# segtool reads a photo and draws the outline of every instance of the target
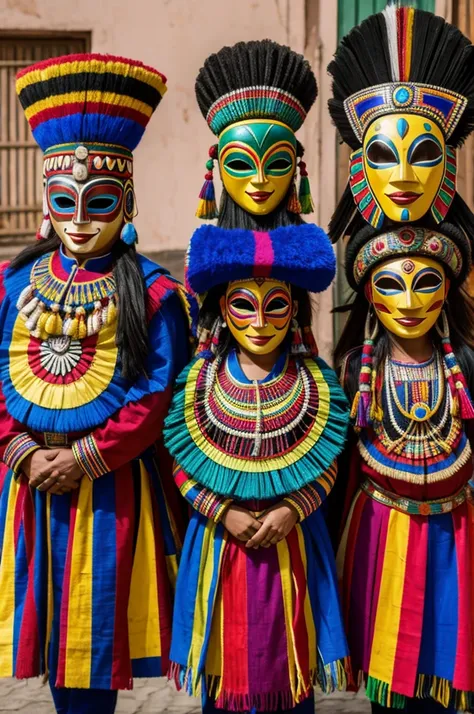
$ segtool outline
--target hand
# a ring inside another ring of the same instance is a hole
[[[297,523],[299,519],[296,509],[287,502],[280,502],[263,514],[259,519],[263,525],[259,530],[246,544],[247,548],[269,547],[276,544],[285,538]]]
[[[222,519],[222,522],[226,529],[236,538],[241,541],[247,542],[260,529],[262,525],[259,520],[255,519],[249,511],[238,506],[231,505],[226,511]]]
[[[83,477],[83,472],[75,460],[72,449],[58,449],[55,456],[50,462],[50,471],[46,478],[30,478],[30,485],[41,491],[49,491],[50,493],[59,494],[78,487],[78,481]]]
[[[40,483],[48,477],[53,470],[52,462],[59,453],[59,449],[46,449],[42,448],[35,451],[24,459],[21,463],[21,470],[30,482],[34,479],[36,483]]]

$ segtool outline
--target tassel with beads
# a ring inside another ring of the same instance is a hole
[[[364,339],[361,361],[361,368],[359,382],[359,389],[355,396],[351,411],[351,418],[355,420],[355,429],[359,430],[366,427],[371,423],[374,410],[372,402],[374,397],[373,392],[374,381],[373,370],[373,351],[374,341],[378,331],[378,324],[377,319],[373,331],[370,330],[372,312],[370,308],[366,319]]]
[[[304,342],[302,332],[297,320],[293,317],[292,324],[292,328],[291,328],[293,335],[291,345],[291,353],[294,355],[303,355],[307,353],[307,348]]]
[[[465,377],[458,363],[451,345],[448,319],[444,309],[441,314],[442,326],[442,330],[437,326],[441,339],[447,378],[452,397],[452,412],[453,416],[459,416],[462,420],[474,419],[474,406]]]
[[[47,239],[50,235],[52,230],[52,226],[50,218],[49,211],[46,194],[46,186],[43,192],[43,220],[39,229],[36,234],[36,240],[42,240]]]
[[[216,218],[218,214],[213,177],[214,162],[217,157],[217,145],[212,145],[209,150],[209,158],[206,164],[207,172],[205,175],[205,180],[199,195],[199,201],[196,216],[197,217],[203,220],[210,220]]]
[[[51,308],[51,312],[49,313],[44,325],[44,330],[47,335],[56,336],[61,335],[63,327],[63,322],[61,317],[59,313],[59,309],[60,309],[58,304],[54,304]]]
[[[302,210],[298,195],[296,184],[296,176],[292,185],[288,200],[287,209],[290,213],[301,214]]]
[[[311,193],[309,178],[306,168],[306,164],[302,159],[299,163],[300,173],[300,181],[298,197],[302,214],[309,214],[314,212],[314,205]]]

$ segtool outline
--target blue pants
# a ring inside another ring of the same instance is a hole
[[[310,697],[294,707],[293,709],[289,710],[289,714],[314,714],[315,710],[315,704],[314,697]],[[215,709],[214,702],[210,697],[207,697],[205,702],[203,702],[202,710],[203,714],[235,714],[235,712],[227,712],[227,710],[219,709]],[[270,714],[285,714],[285,710],[279,710],[274,712]],[[264,712],[259,712],[259,714],[267,714]],[[254,710],[250,713],[254,714]]]
[[[56,688],[52,684],[50,686],[57,714],[114,714],[117,700],[117,690],[81,689]]]
[[[456,714],[456,709],[452,707],[446,709],[440,704],[431,699],[410,699],[405,709],[401,710],[382,706],[372,703],[372,714],[380,714],[392,712],[393,714],[405,712],[412,714]]]

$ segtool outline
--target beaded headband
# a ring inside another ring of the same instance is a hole
[[[276,87],[262,86],[255,86],[234,90],[223,95],[211,105],[206,117],[206,121],[215,135],[219,135],[230,124],[247,119],[261,119],[270,118],[277,119],[291,128],[295,132],[300,128],[306,117],[306,111],[300,102],[291,94]]]
[[[446,140],[450,138],[468,104],[468,99],[455,92],[426,84],[393,82],[374,86],[362,90],[348,97],[344,102],[344,109],[353,130],[358,139],[362,143],[364,134],[370,123],[376,118],[389,114],[406,112],[424,116],[437,122],[445,134]]]
[[[448,267],[453,277],[457,278],[461,273],[463,266],[463,258],[460,250],[453,240],[436,231],[412,227],[400,227],[389,232],[376,236],[369,241],[360,249],[354,262],[353,271],[355,283],[359,286],[375,265],[388,259],[407,254],[425,256],[441,262]]]

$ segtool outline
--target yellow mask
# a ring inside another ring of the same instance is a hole
[[[435,324],[441,312],[449,287],[449,281],[446,277],[443,265],[429,258],[414,256],[388,260],[380,264],[372,271],[370,280],[371,300],[379,320],[388,331],[400,337],[407,339],[417,338],[426,334]]]
[[[386,217],[394,221],[401,222],[416,221],[428,213],[434,202],[444,178],[445,171],[446,151],[445,139],[441,130],[436,123],[423,117],[412,114],[392,114],[376,120],[370,125],[364,137],[363,148],[365,174],[372,193]]]
[[[250,353],[264,355],[272,352],[281,345],[287,334],[295,308],[289,287],[283,282],[274,280],[250,280],[234,281],[229,284],[225,295],[221,300],[221,311],[231,333],[239,345]]]
[[[63,244],[74,256],[83,257],[103,254],[109,251],[119,236],[124,222],[124,182],[112,177],[102,177],[92,176],[85,182],[79,183],[71,175],[61,174],[48,178],[46,188],[49,211],[52,225]]]
[[[267,215],[276,209],[288,192],[296,170],[296,138],[294,132],[281,122],[262,120],[240,122],[233,124],[223,131],[219,138],[218,148],[220,173],[225,189],[234,201],[247,212],[256,215]]]

